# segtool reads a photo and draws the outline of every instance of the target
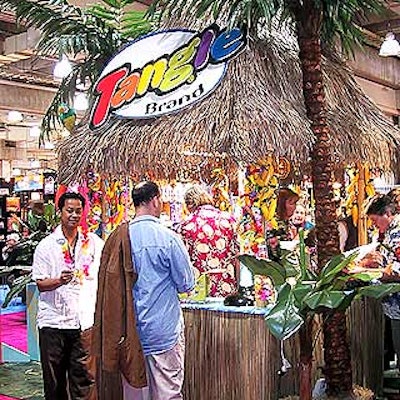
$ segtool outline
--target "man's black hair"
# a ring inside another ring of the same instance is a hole
[[[390,211],[392,215],[395,213],[395,205],[392,201],[392,197],[385,195],[381,196],[379,196],[372,200],[366,211],[367,216],[368,215],[377,215],[381,216],[383,215],[388,211]]]
[[[132,200],[135,207],[139,206],[143,204],[147,204],[149,202],[155,197],[160,196],[160,190],[157,184],[153,182],[149,181],[145,181],[140,183],[133,188],[132,193]]]
[[[65,192],[59,197],[57,205],[59,210],[62,211],[62,209],[64,206],[67,199],[76,199],[80,201],[83,209],[85,206],[86,202],[84,197],[79,193],[73,192]]]

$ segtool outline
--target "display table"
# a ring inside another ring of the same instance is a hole
[[[295,366],[299,356],[299,345],[297,336],[285,342],[285,356],[293,363],[293,367],[287,374],[280,378],[277,373],[281,366],[280,355],[280,344],[269,332],[265,324],[264,317],[265,310],[251,307],[227,307],[215,304],[183,304],[186,336],[186,362],[185,373],[184,398],[192,400],[263,400],[276,399],[279,391],[282,396],[298,392],[298,372]]]

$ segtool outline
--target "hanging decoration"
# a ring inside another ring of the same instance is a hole
[[[102,194],[103,196],[101,185],[101,176],[92,170],[88,171],[86,176],[88,191],[88,195],[90,203],[90,210],[88,216],[88,227],[89,231],[93,232],[101,237],[103,235],[102,222]]]
[[[346,199],[345,206],[347,215],[351,215],[353,223],[356,227],[358,225],[359,217],[359,198],[361,195],[362,201],[367,200],[374,196],[376,192],[373,184],[373,180],[370,174],[370,169],[368,165],[363,166],[364,172],[364,177],[365,185],[360,186],[360,172],[358,168],[354,167],[349,167],[345,170],[348,177],[348,183],[346,187]],[[360,187],[364,188],[364,193],[359,193]]]
[[[273,164],[275,172],[278,178],[281,180],[287,179],[291,171],[291,165],[289,160],[285,157],[280,156],[276,159],[273,159]]]
[[[214,205],[222,211],[232,212],[232,205],[230,200],[229,191],[229,179],[225,172],[223,168],[214,168],[211,175],[213,179],[212,186],[211,184],[212,189],[211,189],[214,201]]]
[[[70,107],[66,104],[65,103],[61,103],[58,108],[58,111],[59,117],[64,127],[70,132],[74,129],[76,120],[76,112],[74,108]]]
[[[244,194],[241,196],[242,218],[239,229],[244,252],[248,253],[250,252],[258,256],[262,255],[265,251],[264,224],[269,223],[272,227],[276,227],[275,213],[277,205],[277,197],[276,190],[278,189],[279,179],[275,171],[274,165],[275,161],[272,156],[261,161],[257,164],[247,166],[245,171],[244,186]]]
[[[118,180],[114,178],[104,178],[103,182],[104,186],[104,197],[103,199],[104,203],[103,226],[103,236],[108,237],[111,232],[124,220],[125,215],[125,210],[129,202],[129,186],[128,182]]]

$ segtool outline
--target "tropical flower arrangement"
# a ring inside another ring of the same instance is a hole
[[[258,307],[264,307],[267,305],[275,302],[275,291],[273,287],[271,279],[265,276],[259,275],[254,275],[254,291],[255,305]]]

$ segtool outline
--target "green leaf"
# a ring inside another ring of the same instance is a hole
[[[117,8],[121,8],[120,7],[119,1],[115,0],[102,0],[104,3],[111,7]]]
[[[286,278],[286,273],[284,267],[278,263],[270,260],[259,259],[254,256],[245,254],[238,257],[241,262],[249,268],[252,273],[256,275],[268,276],[272,281],[275,286],[280,286],[285,282]]]
[[[317,281],[309,282],[303,282],[305,281],[298,283],[292,290],[294,296],[298,304],[302,303],[305,296],[311,292],[315,286],[316,282]]]
[[[346,257],[341,254],[333,257],[325,266],[322,270],[320,274],[320,278],[317,286],[322,286],[331,283],[337,276],[341,271],[357,258],[359,252],[355,252],[350,255]]]
[[[370,297],[377,299],[380,299],[388,295],[395,293],[400,292],[400,284],[396,283],[386,283],[388,284],[383,284],[373,285],[362,287],[357,289],[357,298],[359,298],[363,296]]]
[[[296,306],[294,297],[292,294],[290,285],[285,284],[278,295],[277,303],[275,305],[268,313],[265,318],[266,323],[271,332],[271,334],[280,340],[285,340],[294,334],[301,326],[305,322],[299,311],[299,308]]]
[[[352,301],[356,298],[356,294],[357,294],[356,290],[345,291],[346,295],[346,297],[342,303],[341,303],[337,309],[337,311],[344,311],[351,305]]]
[[[295,264],[290,261],[287,259],[284,258],[280,260],[279,264],[280,264],[284,267],[286,275],[286,278],[291,277],[295,277],[300,276],[300,270],[298,264]]]
[[[381,277],[382,273],[379,271],[376,272],[372,271],[370,272],[365,272],[347,275],[345,276],[347,277],[346,281],[353,279],[354,280],[358,280],[364,282],[370,282],[374,279],[377,279]]]
[[[31,279],[32,274],[27,274],[29,275],[24,275],[18,278],[16,278],[11,286],[10,290],[7,294],[3,304],[1,308],[6,308],[14,297],[16,297],[23,289],[24,291],[26,286],[30,281],[31,283],[32,277]]]
[[[337,309],[346,298],[350,291],[347,294],[343,291],[323,290],[321,291],[315,291],[311,292],[303,298],[303,302],[312,310],[317,310],[321,308]]]
[[[299,261],[301,273],[301,278],[304,279],[306,278],[307,270],[307,261],[305,248],[304,235],[304,230],[300,228],[299,233],[299,242],[300,240],[299,246],[300,252]]]

